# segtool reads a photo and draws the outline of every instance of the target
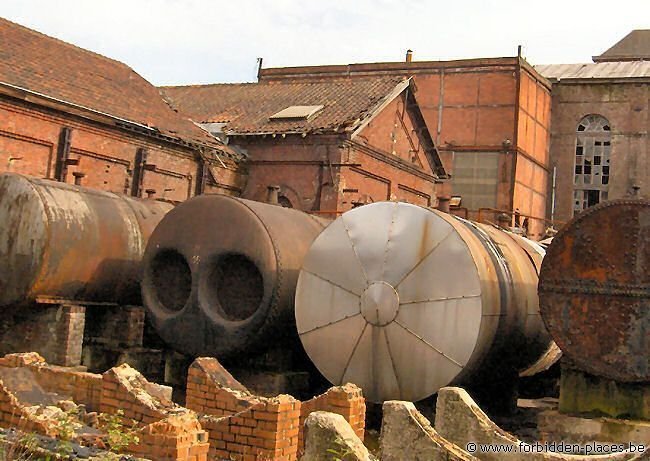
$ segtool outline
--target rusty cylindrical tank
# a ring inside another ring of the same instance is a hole
[[[622,382],[650,382],[650,202],[643,200],[615,200],[596,205],[580,213],[557,234],[550,245],[540,273],[539,293],[541,313],[549,331],[567,358],[581,369],[589,373]]]
[[[7,173],[0,175],[0,306],[15,306],[39,300],[44,302],[62,300],[134,304],[140,301],[139,284],[142,258],[147,239],[159,221],[172,206],[165,203],[149,200],[138,200],[107,192],[93,190],[68,184]]]
[[[303,258],[313,240],[325,226],[326,221],[293,209],[220,195],[203,195],[182,203],[166,216],[154,232],[146,250],[144,261],[145,268],[142,289],[144,302],[154,326],[163,340],[178,351],[191,355],[209,355],[225,358],[241,352],[248,353],[281,337],[295,335],[293,310],[296,281]]]
[[[536,291],[538,268],[544,251],[533,242],[490,226],[473,223],[439,211],[404,203],[380,202],[345,212],[316,239],[305,259],[296,289],[296,322],[301,341],[310,358],[325,377],[335,384],[352,382],[363,387],[365,397],[374,402],[396,399],[417,401],[435,393],[443,386],[470,382],[478,373],[510,366],[520,371],[534,364],[550,349],[552,343],[539,315]]]

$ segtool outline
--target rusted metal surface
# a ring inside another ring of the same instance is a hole
[[[567,224],[555,237],[549,247],[541,270],[539,288],[541,312],[546,325],[560,348],[578,367],[587,372],[622,382],[650,382],[650,202],[643,200],[617,200],[600,204],[584,211]]]
[[[37,300],[65,300],[135,304],[139,302],[140,265],[147,239],[156,225],[172,205],[160,202],[137,200],[111,193],[93,190],[67,184],[14,174],[1,174],[0,179],[0,307],[22,305]]]
[[[142,293],[149,316],[161,337],[176,350],[193,356],[206,355],[225,358],[241,352],[248,353],[295,334],[293,311],[296,281],[303,258],[312,242],[328,222],[293,209],[219,195],[203,195],[184,202],[166,216],[152,235],[145,254]]]
[[[331,224],[313,243],[301,270],[296,291],[296,322],[300,338],[307,353],[323,375],[335,384],[351,382],[363,387],[365,398],[377,402],[393,399],[420,400],[453,383],[469,383],[480,372],[494,368],[522,370],[534,365],[549,348],[551,342],[539,315],[536,290],[538,266],[544,251],[532,242],[490,226],[476,224],[439,211],[404,203],[380,202],[348,211]]]

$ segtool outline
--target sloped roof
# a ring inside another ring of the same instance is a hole
[[[225,122],[224,130],[225,134],[256,134],[333,132],[352,131],[368,118],[385,102],[403,91],[409,84],[409,79],[401,77],[373,77],[354,79],[335,79],[324,81],[287,81],[270,83],[220,84],[168,87],[162,87],[161,90],[171,106],[186,114],[198,123]],[[270,117],[292,106],[324,106],[308,118],[289,118],[271,119]]]
[[[605,62],[578,64],[559,64],[539,65],[535,66],[536,71],[548,79],[558,80],[567,79],[610,79],[633,78],[646,78],[650,77],[650,61],[622,61],[620,62]]]
[[[600,55],[592,57],[594,62],[617,61],[650,60],[650,30],[633,30],[617,43]]]
[[[186,118],[173,111],[165,102],[156,88],[127,65],[43,34],[7,20],[0,17],[0,90],[18,89],[77,106],[154,129],[163,135],[186,142],[200,144],[224,150],[223,145],[206,132]]]

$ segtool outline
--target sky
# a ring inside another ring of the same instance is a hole
[[[650,0],[566,0],[562,1],[494,0],[300,0],[212,0],[0,0],[0,16],[55,37],[123,62],[156,85],[172,85],[256,81],[257,58],[263,57],[263,67],[275,67],[393,61],[403,61],[407,48],[414,50],[414,60],[440,60],[485,57],[516,56],[518,44],[523,46],[523,54],[531,64],[590,62],[593,55],[600,54],[633,29],[650,29]]]

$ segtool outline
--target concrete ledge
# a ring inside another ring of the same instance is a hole
[[[477,461],[477,459],[457,446],[446,440],[435,431],[428,420],[418,412],[413,403],[402,401],[388,401],[383,404],[383,415],[380,440],[381,461],[417,460],[428,461]]]
[[[341,415],[320,411],[316,411],[309,414],[305,422],[305,449],[301,461],[329,461],[336,459],[343,461],[369,461],[371,457],[368,451],[351,426]]]
[[[650,450],[646,448],[645,454],[624,452],[613,454],[593,456],[560,454],[548,452],[542,453],[521,453],[519,448],[526,444],[515,437],[499,428],[476,404],[466,391],[460,388],[446,387],[439,390],[436,411],[435,428],[441,436],[460,447],[466,447],[471,443],[478,445],[505,446],[511,447],[510,452],[503,450],[497,453],[477,452],[476,456],[482,460],[493,461],[586,461],[592,460],[633,461],[650,460]]]

